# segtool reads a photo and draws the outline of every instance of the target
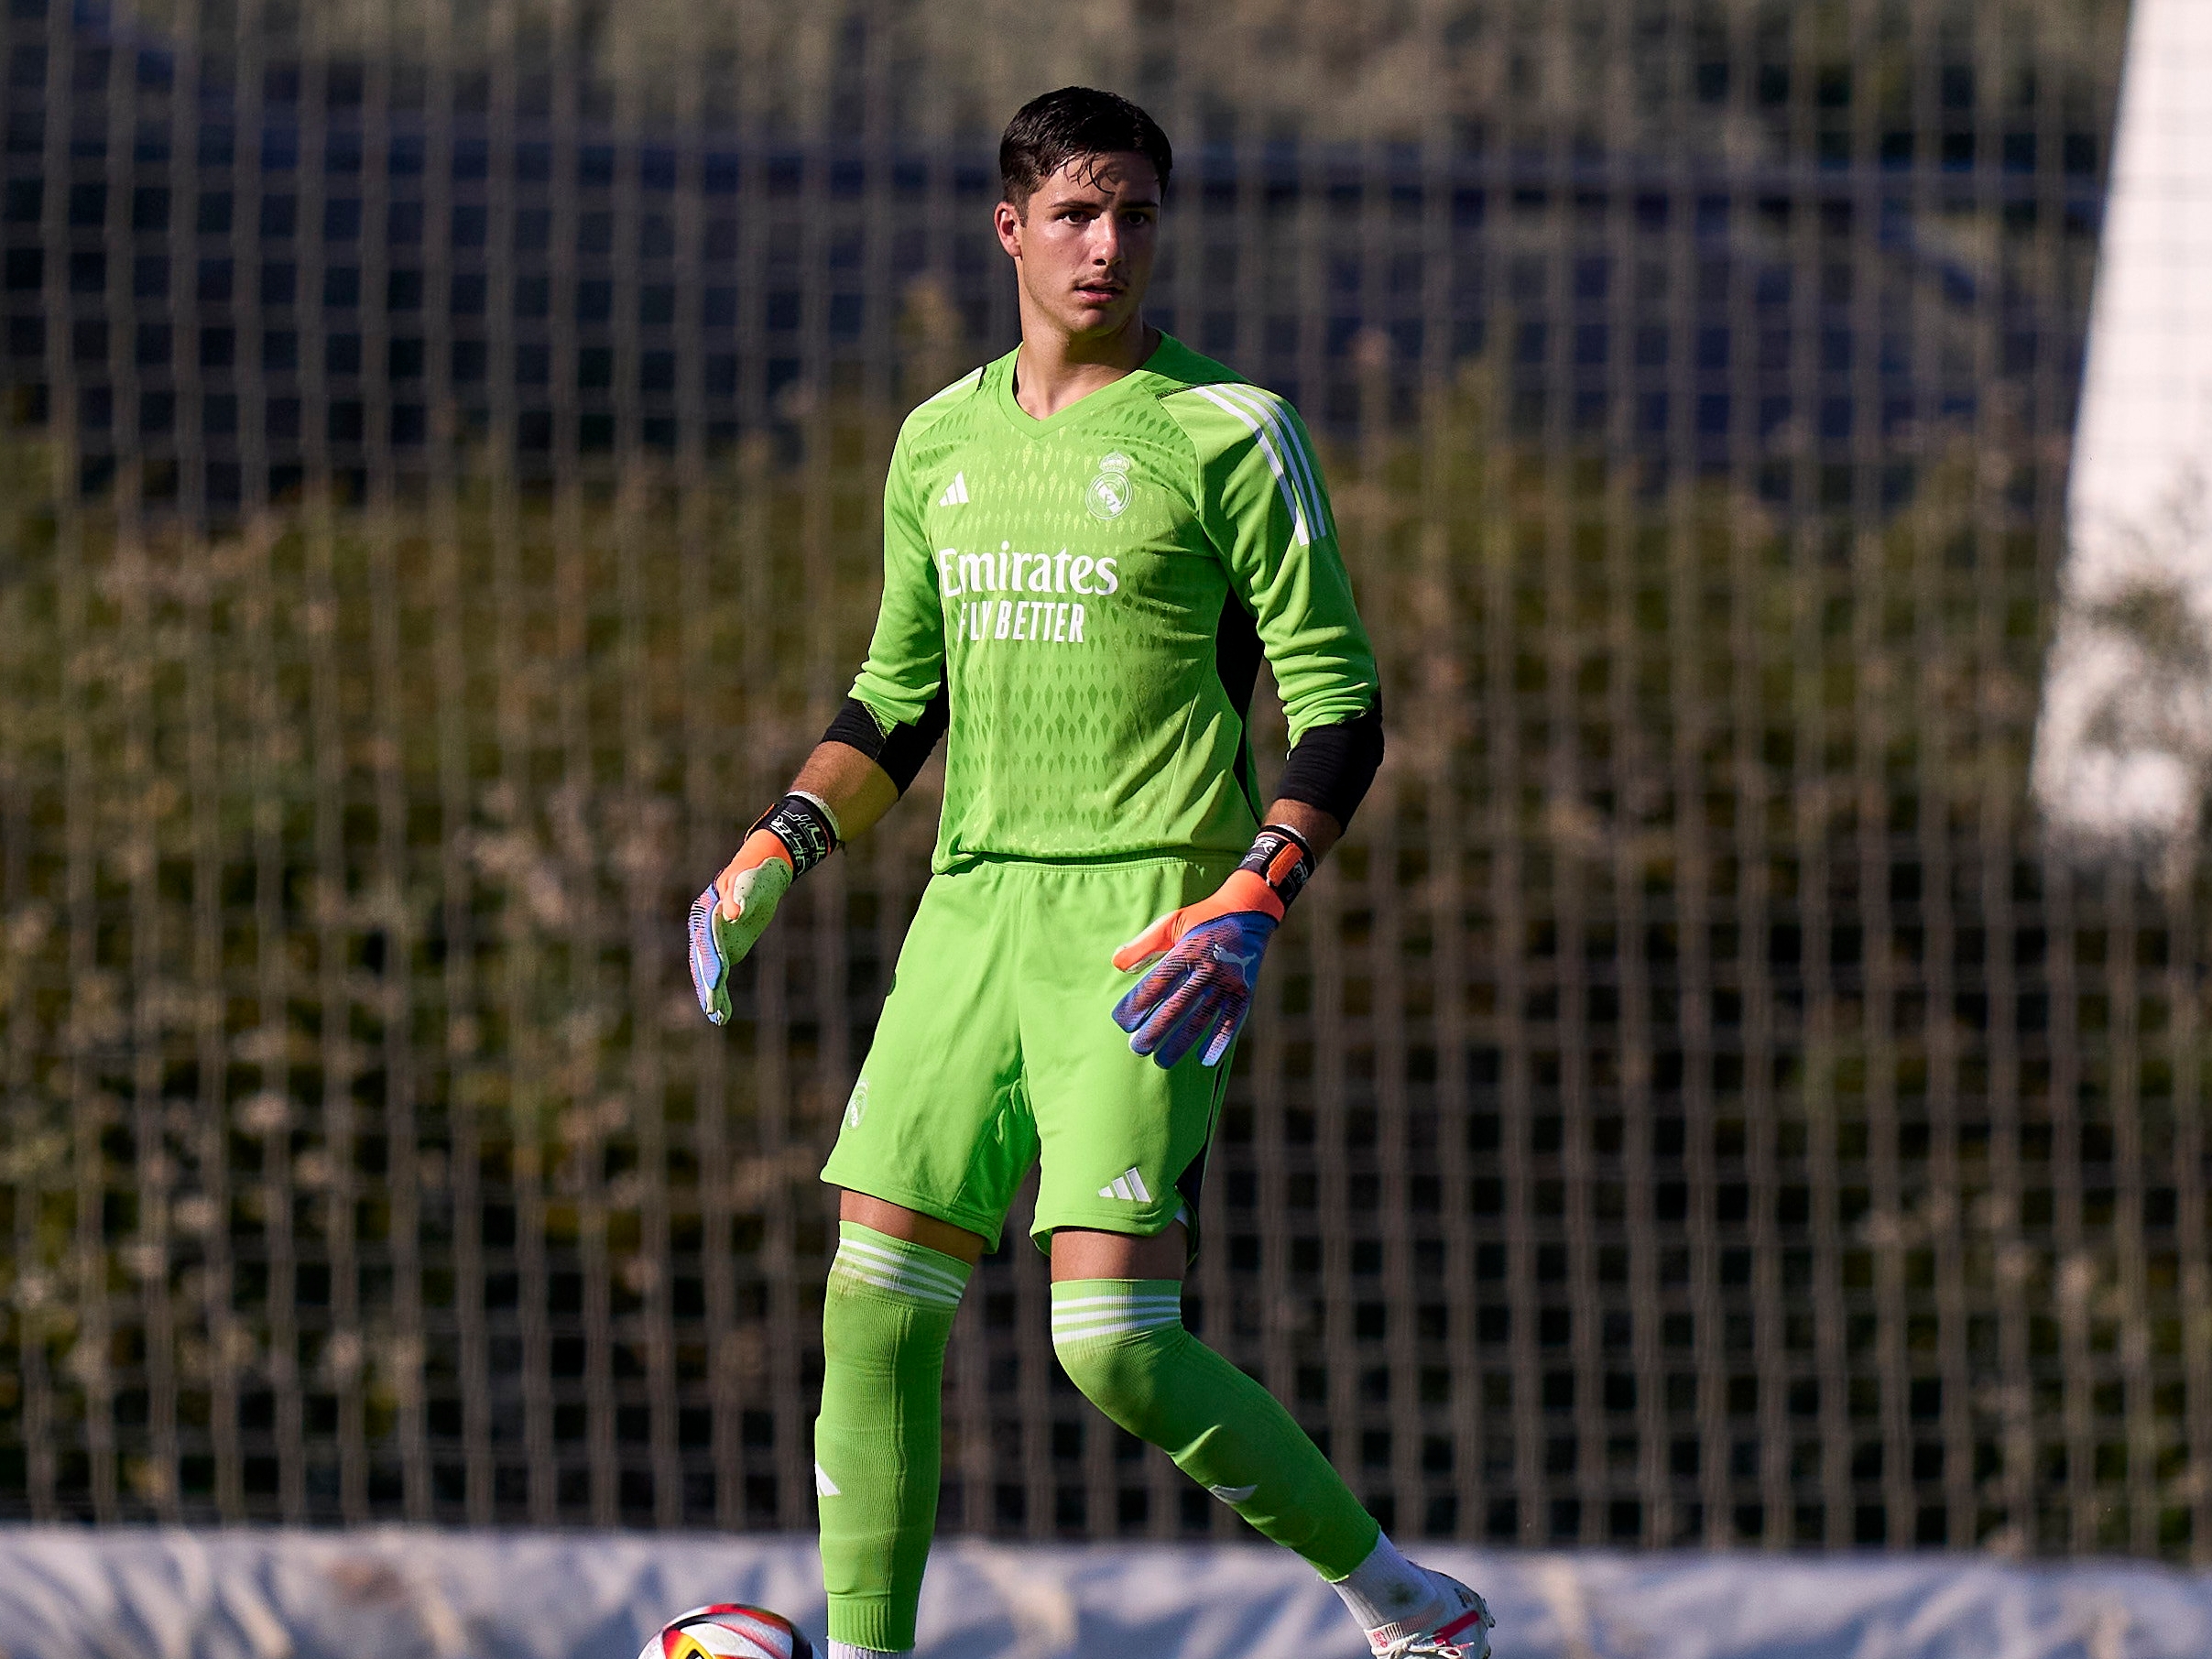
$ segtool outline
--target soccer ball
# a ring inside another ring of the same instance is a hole
[[[806,1636],[783,1616],[760,1608],[739,1604],[711,1604],[688,1610],[670,1621],[642,1648],[638,1659],[814,1659],[814,1651]]]

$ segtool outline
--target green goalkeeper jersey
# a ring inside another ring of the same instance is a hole
[[[1241,853],[1256,832],[1259,805],[1246,720],[1261,653],[1272,669],[1294,740],[1309,728],[1352,720],[1378,704],[1378,671],[1341,558],[1325,491],[1306,431],[1291,405],[1165,335],[1144,366],[1043,420],[1023,411],[1013,396],[1014,353],[970,373],[910,413],[899,437],[886,483],[885,586],[869,656],[851,693],[886,730],[920,722],[942,689],[949,704],[945,792],[934,867],[943,872],[982,854],[1058,859],[1178,849]]]

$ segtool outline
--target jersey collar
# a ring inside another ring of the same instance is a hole
[[[1139,367],[1082,397],[1047,419],[1040,420],[1022,409],[1012,393],[1019,348],[999,360],[992,376],[994,400],[1012,429],[1029,438],[1042,437],[1074,422],[1080,414],[1121,399],[1154,377],[1155,367],[1177,343],[1162,329],[1153,353]]]

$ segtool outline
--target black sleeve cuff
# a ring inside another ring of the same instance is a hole
[[[859,750],[882,769],[903,795],[948,726],[949,701],[942,684],[917,723],[895,725],[888,734],[878,725],[873,713],[860,701],[848,697],[824,733],[823,740],[839,742]]]
[[[1382,759],[1385,747],[1379,692],[1375,704],[1368,712],[1340,724],[1309,729],[1290,752],[1276,791],[1278,797],[1300,802],[1329,814],[1343,828],[1346,828],[1369,788]]]

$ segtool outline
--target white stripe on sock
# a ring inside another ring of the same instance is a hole
[[[1052,1334],[1055,1343],[1095,1338],[1099,1337],[1139,1333],[1175,1326],[1181,1322],[1174,1316],[1155,1317],[1149,1319],[1117,1319],[1111,1316],[1100,1316],[1092,1322],[1080,1324],[1054,1324]]]
[[[858,1238],[847,1238],[841,1241],[839,1252],[850,1251],[911,1267],[917,1271],[937,1274],[955,1282],[964,1283],[967,1273],[965,1268],[953,1265],[953,1259],[941,1257],[938,1252],[920,1253],[925,1247],[902,1250]]]
[[[933,1294],[950,1297],[957,1301],[965,1286],[906,1268],[893,1261],[883,1261],[865,1257],[842,1255],[832,1262],[832,1272],[861,1276],[888,1277],[926,1289]]]
[[[888,1267],[914,1278],[936,1282],[956,1295],[964,1290],[968,1277],[964,1272],[957,1272],[927,1259],[877,1246],[866,1241],[848,1239],[841,1243],[838,1253],[839,1259],[849,1255],[865,1259],[875,1264]]]
[[[1051,1322],[1051,1328],[1055,1333],[1094,1326],[1101,1322],[1174,1323],[1180,1319],[1180,1309],[1150,1307],[1126,1309],[1105,1309],[1055,1315]]]
[[[895,1276],[865,1270],[855,1264],[834,1264],[833,1271],[876,1287],[902,1294],[915,1300],[948,1307],[957,1307],[959,1295],[947,1293],[941,1289]]]

